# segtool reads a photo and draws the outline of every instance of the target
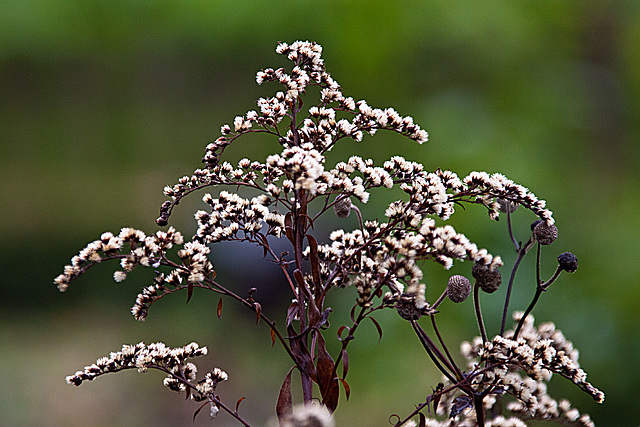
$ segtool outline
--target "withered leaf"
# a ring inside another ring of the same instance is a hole
[[[281,421],[292,412],[292,406],[291,383],[291,377],[293,369],[292,367],[287,375],[280,390],[277,402],[276,409],[276,413],[279,420]]]

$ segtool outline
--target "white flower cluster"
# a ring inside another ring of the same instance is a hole
[[[286,173],[292,180],[295,184],[295,189],[302,189],[307,190],[314,195],[317,191],[317,180],[324,172],[324,164],[325,158],[309,144],[305,144],[299,147],[286,148],[281,155],[275,154],[268,157],[266,161],[267,165],[274,168],[278,168]]]
[[[474,383],[490,384],[497,389],[516,397],[517,401],[507,402],[507,408],[515,415],[531,419],[554,420],[582,426],[594,426],[588,414],[582,415],[565,400],[559,402],[548,395],[546,383],[551,379],[553,373],[557,373],[569,379],[600,403],[604,402],[604,394],[586,381],[586,373],[580,369],[577,361],[578,353],[560,331],[551,323],[545,323],[535,328],[533,317],[529,315],[525,320],[524,325],[517,340],[510,339],[514,331],[507,331],[506,337],[498,336],[484,343],[480,337],[475,338],[473,343],[465,342],[461,343],[461,353],[467,359],[471,375],[482,368],[481,372],[473,377]],[[492,407],[497,403],[496,396],[489,395],[484,404]],[[513,315],[518,322],[524,313],[518,312]],[[442,402],[450,402],[451,397],[447,396]],[[471,410],[467,416],[474,417]]]
[[[540,200],[524,186],[515,183],[500,173],[495,173],[490,175],[485,172],[471,172],[463,181],[466,186],[471,190],[480,190],[476,196],[476,201],[486,206],[489,210],[491,217],[495,219],[498,217],[500,207],[498,199],[507,200],[517,206],[518,203],[529,209],[551,226],[554,222],[551,211],[544,209],[547,203],[543,200]]]
[[[126,273],[131,271],[136,265],[151,266],[158,266],[161,258],[174,244],[179,245],[183,243],[183,236],[172,227],[165,231],[159,231],[147,237],[143,231],[131,228],[123,228],[117,236],[110,232],[103,233],[100,238],[90,243],[71,259],[71,264],[64,267],[63,273],[57,276],[54,281],[60,291],[65,291],[71,281],[83,273],[90,267],[106,259],[120,258],[123,271],[119,271],[114,274],[114,278],[118,283],[126,279]],[[125,255],[119,254],[127,243],[130,251]]]
[[[99,359],[93,364],[85,367],[83,371],[78,371],[73,375],[66,377],[67,383],[78,386],[85,381],[90,381],[99,376],[108,373],[116,372],[127,369],[136,369],[141,373],[146,372],[149,368],[165,370],[170,372],[169,378],[178,379],[185,381],[195,380],[197,369],[192,363],[187,363],[186,359],[207,355],[207,347],[200,347],[197,343],[193,342],[183,347],[171,348],[160,342],[151,344],[147,347],[143,342],[133,345],[124,345],[120,351],[110,353],[110,355]]]
[[[250,201],[241,197],[236,194],[222,191],[218,199],[214,199],[210,194],[205,194],[203,198],[204,202],[211,206],[211,213],[201,210],[196,212],[195,217],[198,224],[198,229],[195,237],[205,243],[212,243],[224,240],[238,239],[238,232],[241,231],[248,237],[261,230],[265,224],[268,226],[267,235],[280,236],[284,228],[284,216],[275,212],[271,212],[268,206],[271,201],[267,196],[263,195],[255,197]],[[271,183],[267,188],[275,187],[272,191],[278,195],[280,190]]]

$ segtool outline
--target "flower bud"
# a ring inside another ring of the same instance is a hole
[[[554,224],[550,225],[543,221],[541,221],[533,228],[533,233],[537,241],[542,245],[548,245],[554,242],[558,236],[558,229]]]
[[[340,218],[344,218],[348,217],[352,209],[352,205],[350,197],[344,197],[336,202],[333,207],[334,213]]]
[[[558,258],[559,268],[570,273],[574,273],[578,267],[578,262],[577,258],[572,252],[566,252],[559,255]]]
[[[471,291],[471,285],[469,280],[465,276],[459,275],[454,275],[449,278],[448,285],[446,290],[448,298],[455,303],[459,303],[465,301],[468,297]]]
[[[501,273],[496,269],[491,269],[487,266],[480,263],[475,263],[472,269],[472,274],[478,284],[484,292],[491,293],[495,292],[500,286],[502,282]]]

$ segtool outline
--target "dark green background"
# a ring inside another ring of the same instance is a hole
[[[221,125],[252,108],[257,97],[272,95],[275,85],[256,86],[254,73],[263,67],[288,65],[274,50],[278,41],[313,40],[323,45],[327,67],[347,95],[412,116],[431,135],[424,147],[390,134],[380,134],[332,152],[330,162],[356,152],[382,161],[396,153],[424,163],[428,169],[449,168],[463,176],[473,170],[500,171],[548,201],[560,230],[560,238],[545,253],[545,274],[552,274],[554,256],[569,249],[579,257],[580,269],[572,276],[564,275],[545,295],[534,313],[538,321],[553,320],[582,352],[580,360],[591,381],[608,395],[602,407],[560,377],[551,382],[552,396],[565,396],[602,426],[638,425],[640,417],[636,396],[640,381],[638,311],[640,307],[638,239],[640,232],[639,198],[640,2],[489,1],[159,1],[1,0],[0,5],[0,278],[0,416],[6,425],[188,425],[195,406],[161,387],[161,374],[119,373],[76,388],[65,384],[63,377],[126,343],[163,341],[175,347],[194,340],[209,347],[210,355],[199,363],[201,370],[220,365],[231,377],[218,391],[231,406],[243,395],[242,413],[258,425],[271,415],[279,386],[289,367],[280,348],[270,348],[269,331],[248,313],[226,302],[222,321],[215,317],[216,296],[197,292],[188,306],[181,295],[155,305],[145,323],[137,323],[128,312],[139,290],[150,282],[149,272],[140,271],[118,285],[110,279],[116,265],[97,267],[61,295],[51,282],[73,254],[104,231],[132,225],[153,233],[163,187],[199,166],[205,144],[217,137]],[[338,425],[386,425],[391,413],[406,414],[428,394],[439,378],[406,324],[392,313],[378,317],[385,331],[381,344],[371,324],[352,345],[350,374],[351,401],[339,403]],[[255,295],[273,314],[289,298],[272,290],[271,266],[243,247],[225,246],[213,250],[219,280],[241,293],[253,285],[264,290]],[[453,225],[511,265],[514,259],[503,221],[492,223],[478,207],[456,213]],[[477,334],[469,302],[460,306],[444,305],[440,325],[456,350],[458,342]],[[277,148],[272,140],[246,139],[228,152],[233,160],[245,155],[260,160]],[[520,270],[513,307],[524,308],[532,294],[532,259]],[[180,205],[172,223],[189,237],[194,230],[192,215],[200,200],[196,197]],[[334,295],[333,329],[345,322],[354,290]],[[435,265],[425,268],[430,300],[440,293],[448,274]],[[483,300],[490,332],[495,334],[502,290]],[[381,218],[387,198],[375,195],[363,210],[366,216]],[[533,215],[519,210],[514,220],[523,239]],[[322,229],[353,226],[352,217],[344,223],[331,219]],[[469,265],[459,264],[452,271],[468,275]],[[221,415],[214,425],[237,425]],[[210,425],[204,413],[196,424]]]

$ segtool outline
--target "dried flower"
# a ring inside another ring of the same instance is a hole
[[[577,258],[573,253],[569,252],[564,252],[558,256],[558,260],[559,268],[570,273],[574,273],[578,267],[578,262]]]
[[[476,280],[476,284],[481,287],[482,290],[487,293],[492,293],[496,291],[500,286],[502,282],[502,278],[500,273],[497,269],[493,269],[487,266],[480,263],[475,263],[472,269],[472,275]]]
[[[557,227],[553,224],[549,225],[547,223],[540,221],[542,222],[537,223],[533,229],[533,232],[536,239],[541,245],[549,245],[555,241],[558,236],[558,231]]]
[[[455,303],[459,303],[465,301],[470,294],[471,290],[471,285],[469,280],[465,276],[459,275],[454,275],[449,278],[448,285],[446,289],[447,295],[450,300]]]

